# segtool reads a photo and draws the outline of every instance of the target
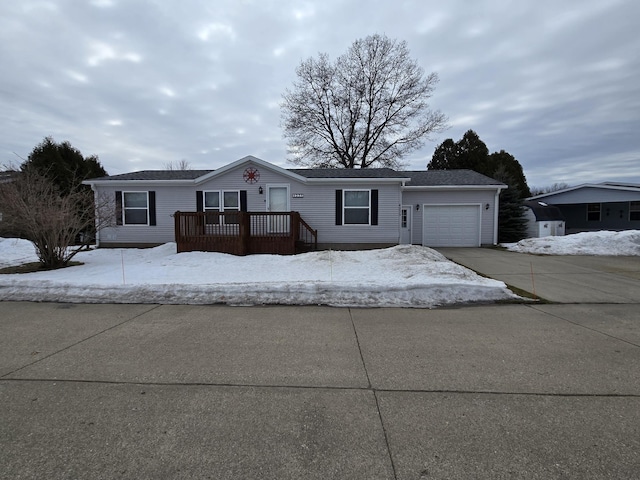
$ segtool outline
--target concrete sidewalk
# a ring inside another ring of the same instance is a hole
[[[427,310],[389,309],[342,309],[323,307],[262,307],[40,304],[0,302],[0,478],[271,478],[275,479],[588,478],[636,479],[640,466],[640,321],[637,305],[506,305]]]
[[[640,302],[640,256],[620,257],[578,256],[545,256],[524,254],[489,248],[438,248],[437,250],[449,259],[484,275],[529,292],[549,301],[561,303],[620,303],[627,304]]]

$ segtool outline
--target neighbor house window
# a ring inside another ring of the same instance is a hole
[[[630,220],[640,220],[640,201],[632,201],[631,203],[630,201],[629,212]]]
[[[344,200],[343,204],[344,214],[344,224],[346,225],[353,224],[370,225],[370,190],[344,190]]]
[[[594,203],[590,204],[587,204],[587,220],[590,221],[600,221],[601,219],[601,204],[599,203]]]
[[[238,223],[237,215],[229,214],[231,213],[240,211],[240,191],[203,191],[204,199],[203,206],[205,212],[223,212],[228,214],[224,216],[224,223],[229,224],[233,224]],[[211,220],[208,216],[207,224],[215,223],[219,223],[219,216],[215,216]]]
[[[123,225],[149,225],[149,201],[148,192],[122,192],[123,216]]]

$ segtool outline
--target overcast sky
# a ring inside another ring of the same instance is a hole
[[[520,160],[530,186],[543,186],[558,182],[572,184],[612,180],[640,183],[640,2],[636,0],[394,0],[253,0],[49,0],[0,0],[0,165],[21,160],[46,136],[69,141],[86,156],[96,154],[110,175],[144,169],[161,169],[169,162],[188,161],[193,169],[217,168],[250,154],[287,168],[286,149],[280,125],[280,96],[295,78],[295,68],[302,60],[326,51],[332,59],[345,52],[354,40],[376,33],[407,42],[412,55],[427,72],[437,72],[440,80],[430,104],[448,116],[450,128],[407,158],[409,169],[425,169],[436,146],[448,137],[458,141],[467,129],[474,129],[492,152],[504,149]]]

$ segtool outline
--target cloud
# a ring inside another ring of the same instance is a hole
[[[425,168],[437,144],[449,137],[459,139],[467,129],[474,129],[493,151],[504,149],[520,160],[531,185],[610,179],[640,182],[640,83],[639,39],[636,26],[640,4],[631,0],[567,0],[560,3],[548,0],[533,3],[498,0],[433,2],[371,0],[364,9],[360,0],[293,1],[193,0],[182,2],[95,0],[88,2],[22,0],[18,2],[0,2],[0,62],[4,70],[0,80],[0,158],[19,153],[24,158],[45,135],[69,141],[86,155],[97,154],[110,174],[141,168],[159,168],[166,162],[186,158],[194,168],[215,168],[250,153],[285,166],[286,146],[281,135],[279,105],[283,91],[292,84],[299,61],[325,51],[333,58],[343,53],[354,40],[376,32],[407,41],[412,54],[427,72],[438,71],[440,80],[430,104],[450,117],[451,128],[406,159],[412,168]]]

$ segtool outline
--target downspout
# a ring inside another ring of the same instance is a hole
[[[498,187],[495,194],[494,207],[494,232],[493,245],[497,245],[498,241],[498,225],[499,203],[499,197],[502,187]]]
[[[95,209],[96,209],[94,214],[97,221],[98,215],[98,207],[99,209],[98,200],[98,194],[96,185],[92,183],[91,188],[94,194]],[[99,248],[100,244],[100,229],[96,227],[98,226],[94,224],[94,226],[96,230],[95,238],[96,242],[96,248]]]
[[[401,182],[399,205],[398,218],[397,228],[398,228],[397,246],[401,244],[402,236],[402,210],[404,203],[404,194],[406,182],[403,179]],[[412,238],[410,238],[410,245],[412,242]],[[411,230],[411,237],[413,232]]]

